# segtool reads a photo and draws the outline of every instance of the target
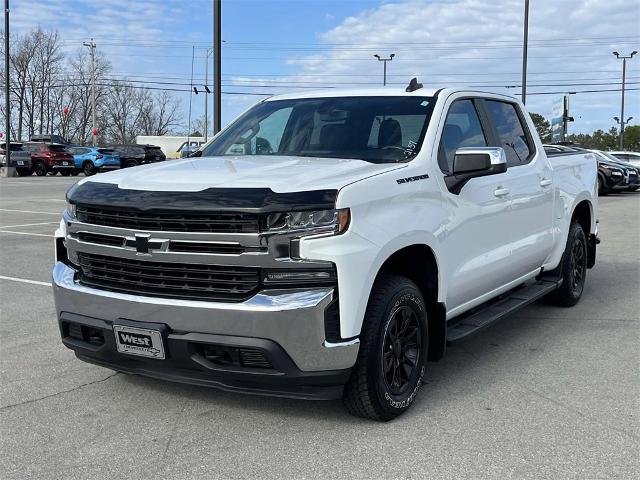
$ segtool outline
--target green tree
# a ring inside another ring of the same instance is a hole
[[[551,126],[550,123],[544,116],[537,113],[530,113],[530,115],[538,133],[543,143],[550,143],[552,138]]]
[[[631,151],[640,151],[640,125],[633,125],[625,128],[624,135],[624,149]]]

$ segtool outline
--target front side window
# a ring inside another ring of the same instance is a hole
[[[528,163],[532,149],[520,118],[514,104],[500,101],[486,100],[485,105],[489,116],[497,132],[500,141],[500,145],[495,145],[503,148],[506,154],[508,167],[516,166]]]
[[[487,147],[487,142],[476,110],[472,101],[468,99],[456,101],[452,104],[447,115],[440,141],[438,152],[438,161],[440,168],[444,173],[449,174],[453,173],[453,163],[456,149],[463,147]]]
[[[202,148],[202,156],[235,155],[269,155],[359,159],[375,163],[388,163],[409,161],[417,154],[432,111],[434,100],[429,97],[393,97],[339,97],[265,101],[257,105],[241,117],[220,135]]]

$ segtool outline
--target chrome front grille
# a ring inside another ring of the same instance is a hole
[[[260,286],[260,269],[256,267],[249,267],[156,262],[136,260],[84,253],[78,253],[78,263],[80,268],[78,279],[80,283],[92,287],[114,291],[170,298],[227,301],[241,301],[250,297]]]
[[[336,282],[335,269],[331,263],[291,258],[291,235],[277,234],[259,231],[260,214],[231,213],[227,212],[209,213],[193,212],[152,214],[77,205],[75,218],[65,212],[66,234],[65,243],[68,261],[77,269],[77,282],[92,288],[135,295],[207,301],[242,302],[264,289],[309,287],[310,282],[280,281],[265,280],[267,274],[276,275],[285,270],[332,271],[328,280],[322,279],[312,285],[325,287]]]
[[[89,224],[136,230],[152,231],[224,233],[257,233],[260,229],[260,216],[252,213],[221,212],[217,213],[153,213],[129,211],[119,209],[103,208],[81,205],[77,205],[76,214],[79,221]]]

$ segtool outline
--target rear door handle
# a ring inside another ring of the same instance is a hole
[[[540,186],[542,187],[546,187],[551,185],[553,180],[544,178],[540,180]]]
[[[507,188],[498,187],[494,192],[494,195],[497,197],[501,197],[509,194],[510,190]]]

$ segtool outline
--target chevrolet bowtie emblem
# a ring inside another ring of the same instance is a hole
[[[152,240],[150,234],[141,234],[135,234],[135,237],[126,237],[125,246],[127,247],[136,249],[137,254],[142,255],[151,255],[152,252],[158,250],[162,250],[165,243],[168,245],[168,241],[159,239]]]
[[[149,254],[149,240],[150,236],[148,235],[135,234],[135,246],[137,253],[142,254]]]

